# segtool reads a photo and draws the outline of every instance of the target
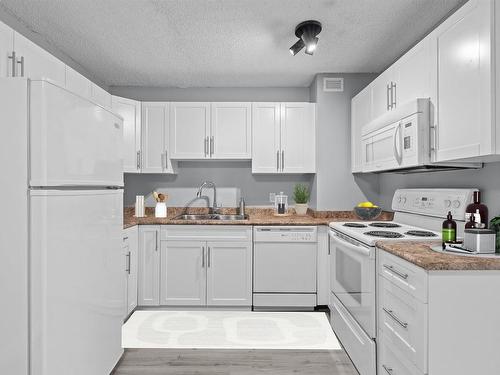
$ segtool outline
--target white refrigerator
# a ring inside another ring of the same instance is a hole
[[[108,375],[123,353],[121,346],[121,325],[126,307],[124,278],[125,260],[122,253],[123,203],[122,144],[122,119],[105,108],[47,81],[32,81],[22,78],[0,78],[0,160],[3,165],[1,192],[0,235],[0,300],[2,304],[0,322],[0,374],[19,375]]]

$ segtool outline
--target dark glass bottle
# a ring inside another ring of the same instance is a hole
[[[455,221],[453,220],[451,212],[448,212],[447,218],[448,219],[443,222],[442,227],[442,239],[443,243],[448,242],[455,242],[456,240],[457,225]]]
[[[478,191],[474,191],[474,199],[473,203],[469,204],[466,209],[466,213],[465,216],[466,222],[470,221],[470,217],[475,215],[478,210],[480,220],[478,220],[477,214],[474,220],[478,223],[484,224],[486,229],[488,226],[488,210],[487,206],[481,203],[481,193]]]
[[[469,221],[467,221],[465,225],[465,229],[470,229],[475,228],[475,215],[470,215]]]

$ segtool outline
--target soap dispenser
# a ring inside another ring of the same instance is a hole
[[[282,192],[279,193],[281,194],[276,195],[275,198],[275,213],[279,215],[285,215],[288,211],[288,196],[286,195]]]
[[[455,221],[453,220],[452,213],[449,211],[447,215],[447,219],[443,222],[442,227],[442,239],[443,243],[448,242],[456,242],[456,237],[457,225]]]

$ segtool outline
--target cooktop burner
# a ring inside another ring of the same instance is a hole
[[[403,235],[399,233],[390,231],[368,231],[363,234],[375,237],[390,238],[399,238],[403,237]]]
[[[374,222],[376,223],[371,223],[370,226],[380,228],[396,228],[401,227],[400,225],[395,223],[389,222]]]
[[[405,233],[405,234],[413,236],[422,237],[434,237],[438,236],[434,233],[426,231],[418,230],[411,230]]]
[[[367,225],[359,223],[346,223],[342,225],[346,227],[357,228],[366,228],[367,226]]]

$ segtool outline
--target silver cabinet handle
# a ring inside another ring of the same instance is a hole
[[[164,155],[164,170],[168,170],[168,150],[165,150]]]
[[[12,55],[8,56],[8,60],[9,59],[13,60],[11,61],[12,77],[16,77],[16,72],[17,60],[15,51],[12,51]]]
[[[384,264],[383,267],[385,268],[394,274],[400,277],[405,280],[407,279],[409,275],[397,270],[391,265]]]
[[[211,136],[210,139],[210,155],[211,157],[214,153],[214,136]]]
[[[155,251],[158,251],[158,231],[155,231]]]
[[[277,171],[279,171],[280,165],[280,153],[278,149],[277,151]]]
[[[397,101],[396,97],[396,93],[397,87],[396,83],[392,82],[391,83],[391,109],[392,109],[396,108],[397,104],[396,101]]]
[[[281,171],[284,171],[285,165],[285,157],[284,159],[285,152],[286,151],[282,150],[282,154],[281,157],[282,155],[281,160],[282,158],[281,165]]]
[[[127,261],[126,271],[129,275],[130,274],[131,266],[131,252],[129,251],[126,255]]]
[[[391,85],[387,84],[386,89],[386,102],[387,110],[388,112],[391,108],[390,103],[390,86]]]
[[[205,266],[205,248],[203,245],[202,250],[202,268],[206,267]]]
[[[383,311],[386,313],[395,321],[401,326],[404,328],[406,328],[408,327],[408,323],[404,322],[395,315],[393,311],[388,309],[384,307],[383,306]]]
[[[392,375],[393,373],[393,369],[389,367],[385,366],[387,365],[382,365],[383,369],[385,370],[387,374]]]
[[[21,68],[21,72],[20,76],[23,77],[24,77],[24,56],[20,56],[22,57],[18,60],[17,59],[17,64],[20,64]]]
[[[209,247],[208,246],[207,262],[207,266],[210,267],[211,267],[211,248]]]
[[[207,147],[208,145],[208,141],[207,143],[208,137],[205,137],[203,141],[204,143],[204,155],[206,158],[208,151],[207,152],[208,147]]]
[[[141,152],[139,151],[137,151],[136,154],[136,169],[139,170],[140,170],[140,163],[141,165],[140,160]]]

